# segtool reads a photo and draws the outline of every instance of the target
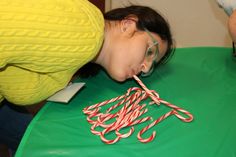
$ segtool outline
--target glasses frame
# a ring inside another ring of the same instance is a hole
[[[154,66],[157,61],[158,56],[159,52],[158,45],[159,44],[157,40],[156,40],[148,29],[144,28],[144,30],[149,36],[152,40],[153,44],[147,48],[146,52],[145,53],[145,57],[149,56],[148,55],[149,50],[154,46],[157,46],[155,53],[155,55],[152,62],[151,66],[148,72],[144,73],[143,71],[141,74],[142,77],[146,77],[151,75],[154,69]]]

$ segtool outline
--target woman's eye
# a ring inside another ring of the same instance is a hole
[[[147,52],[147,56],[152,56],[154,54],[151,48],[148,48]]]

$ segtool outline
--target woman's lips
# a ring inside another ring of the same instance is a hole
[[[129,78],[132,78],[134,74],[135,76],[137,73],[133,68],[130,73],[128,75]]]

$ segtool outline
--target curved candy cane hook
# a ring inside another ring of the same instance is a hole
[[[131,127],[129,131],[126,133],[121,134],[119,131],[121,130],[119,129],[118,128],[115,132],[118,137],[125,138],[129,137],[134,131],[134,127]]]
[[[100,137],[101,139],[104,143],[109,144],[113,144],[120,140],[122,138],[118,136],[114,139],[108,140],[110,139],[105,138],[105,134],[108,132],[111,132],[106,130],[108,129],[105,129],[101,132]]]
[[[96,123],[92,125],[90,130],[91,130],[92,133],[96,135],[100,135],[103,134],[99,131],[95,130],[96,127],[98,127],[98,124]]]
[[[181,120],[181,121],[186,122],[191,122],[193,119],[193,115],[189,112],[182,109],[181,110],[177,110],[175,114],[175,116]],[[177,112],[179,111],[183,113],[188,116],[188,118],[184,117]]]
[[[107,144],[113,144],[120,140],[122,138],[118,136],[114,139],[112,140],[110,140],[106,139],[103,133],[102,135],[101,133],[100,137],[103,142]]]
[[[159,98],[160,102],[173,109],[176,110],[175,116],[184,122],[191,122],[193,119],[193,115],[189,112],[183,109],[168,102],[161,99],[160,100]],[[180,112],[186,115],[188,117],[186,118],[184,117],[177,112]]]
[[[152,135],[148,138],[145,139],[140,136],[147,131],[149,129],[163,120],[172,115],[176,113],[176,112],[175,110],[171,110],[171,111],[165,114],[150,124],[145,127],[138,133],[137,138],[138,138],[140,142],[145,143],[149,142],[153,140],[156,134],[156,131],[153,131]]]

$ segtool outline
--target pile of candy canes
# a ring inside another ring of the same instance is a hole
[[[159,97],[158,93],[153,90],[149,90],[135,74],[134,78],[139,84],[143,88],[134,87],[128,89],[126,94],[105,101],[85,108],[84,107],[83,111],[87,116],[87,121],[92,124],[91,128],[91,132],[96,135],[99,135],[102,141],[107,144],[112,144],[118,142],[122,138],[126,138],[131,135],[134,131],[134,125],[142,123],[153,119],[150,117],[140,117],[149,110],[145,106],[145,104],[141,105],[140,106],[140,102],[148,98],[152,99],[151,105],[155,103],[157,105],[163,104],[171,108],[172,110],[163,115],[145,127],[140,131],[138,133],[137,137],[140,142],[146,143],[152,141],[154,138],[156,133],[154,130],[151,136],[145,139],[141,137],[143,133],[163,120],[172,115],[174,115],[178,118],[184,122],[190,122],[194,119],[191,113],[187,111],[168,102],[163,100]],[[104,134],[114,131],[116,135],[115,139],[107,139]],[[116,104],[106,109],[105,113],[100,112],[101,107],[110,103],[114,103]],[[126,127],[131,127],[127,133],[120,133],[120,130]],[[115,110],[118,106],[121,109],[114,113],[110,112]],[[115,121],[107,124],[111,119],[115,119]],[[98,131],[97,127],[102,128],[102,131]],[[182,114],[185,114],[187,118],[183,117]]]

